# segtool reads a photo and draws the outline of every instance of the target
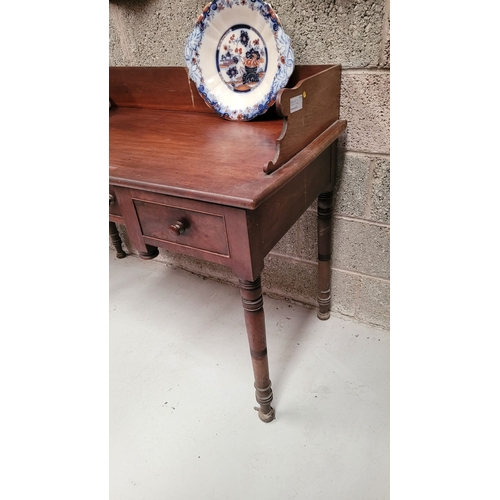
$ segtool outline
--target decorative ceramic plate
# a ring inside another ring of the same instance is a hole
[[[250,120],[263,113],[275,102],[278,91],[286,85],[294,69],[294,55],[289,38],[284,32],[277,16],[269,4],[262,0],[212,0],[203,10],[197,21],[195,28],[188,39],[185,50],[185,59],[189,74],[206,103],[225,119],[234,120]]]

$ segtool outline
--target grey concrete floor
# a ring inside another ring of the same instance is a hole
[[[272,499],[352,500],[389,498],[389,332],[332,316],[328,321],[317,320],[316,311],[264,296],[270,368],[277,419],[268,424],[261,423],[254,409],[253,377],[239,292],[235,287],[203,279],[154,261],[145,262],[132,255],[119,261],[110,250],[110,500]]]

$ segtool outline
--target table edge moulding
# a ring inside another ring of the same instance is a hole
[[[263,422],[270,422],[275,418],[267,352],[266,333],[260,275],[264,267],[264,258],[317,198],[318,272],[318,318],[329,319],[331,299],[332,206],[337,156],[337,139],[346,128],[346,120],[339,120],[341,65],[316,65],[312,66],[296,66],[287,87],[280,90],[275,103],[267,112],[251,121],[226,121],[205,104],[183,67],[110,67],[109,202],[110,237],[119,258],[125,257],[116,224],[125,225],[131,242],[144,260],[158,256],[158,247],[230,267],[238,279],[254,375],[258,415]]]

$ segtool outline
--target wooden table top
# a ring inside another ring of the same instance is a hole
[[[110,147],[110,182],[115,185],[133,188],[145,188],[154,192],[245,208],[254,209],[274,190],[290,180],[316,155],[321,136],[308,148],[297,155],[280,169],[270,174],[265,174],[262,169],[264,164],[273,159],[276,148],[276,139],[280,134],[283,124],[281,119],[253,122],[229,122],[214,114],[123,108],[111,108],[110,113],[109,143]]]

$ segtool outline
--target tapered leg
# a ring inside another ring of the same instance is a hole
[[[126,253],[123,251],[122,246],[122,242],[118,232],[116,224],[113,222],[109,221],[109,233],[111,240],[111,241],[114,246],[116,250],[116,257],[120,259],[126,257]]]
[[[263,301],[260,277],[253,281],[239,280],[240,284],[240,288],[248,339],[252,361],[255,383],[256,397],[259,407],[254,408],[259,411],[259,418],[266,423],[272,421],[275,417],[275,413],[271,405],[273,397],[269,375],[266,340],[265,321],[263,306]]]
[[[318,313],[318,318],[322,320],[326,320],[330,317],[331,297],[331,288],[330,290],[331,273],[332,233],[333,193],[333,191],[321,193],[318,199],[318,304],[319,308]]]

